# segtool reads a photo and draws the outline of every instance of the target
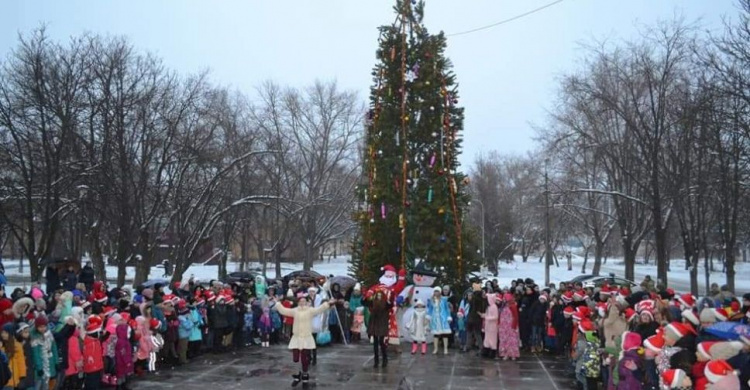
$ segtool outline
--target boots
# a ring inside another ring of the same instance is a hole
[[[444,344],[444,348],[443,349],[444,355],[448,355],[448,351],[449,339],[445,338],[446,339],[443,339]]]
[[[299,374],[292,375],[293,377],[292,387],[295,387],[300,383],[302,374],[301,371],[297,373]]]
[[[438,353],[440,341],[440,338],[436,337],[434,339],[434,346],[433,355],[435,355]]]
[[[316,349],[312,349],[311,354],[312,352],[312,356],[311,363],[314,367],[315,366],[317,362],[317,351]]]
[[[378,368],[379,364],[379,346],[376,339],[376,341],[374,345],[373,343],[374,352],[374,368]]]
[[[411,353],[412,355],[416,354],[418,348],[418,344],[415,340],[412,344]]]
[[[304,387],[306,387],[309,381],[309,373],[305,372],[306,373],[302,373],[301,378],[302,382]]]
[[[385,368],[387,367],[388,363],[388,358],[387,353],[385,350],[383,353],[382,367]]]
[[[426,354],[427,350],[427,343],[423,341],[422,343],[421,354],[424,355]]]

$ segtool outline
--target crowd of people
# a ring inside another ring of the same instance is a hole
[[[464,351],[476,347],[483,356],[506,359],[519,357],[519,349],[535,353],[552,353],[570,361],[570,375],[575,377],[580,390],[606,389],[629,390],[654,389],[748,389],[750,385],[750,334],[747,326],[750,321],[750,293],[737,298],[725,287],[712,286],[710,295],[699,300],[690,294],[676,294],[672,289],[658,286],[648,277],[635,292],[629,288],[605,285],[598,287],[581,283],[561,284],[557,290],[554,285],[539,288],[531,279],[513,281],[511,286],[502,289],[491,283],[483,287],[477,284],[467,292],[458,306],[459,338]],[[711,327],[719,322],[726,322],[721,331]]]
[[[473,285],[462,294],[455,294],[449,286],[433,287],[430,298],[408,301],[391,294],[388,289],[363,289],[359,283],[345,290],[322,280],[290,280],[288,286],[270,285],[260,276],[250,284],[188,281],[167,286],[158,283],[136,289],[109,287],[94,278],[89,264],[78,273],[66,269],[45,289],[38,283],[26,290],[0,291],[0,387],[15,389],[95,389],[106,387],[126,389],[132,376],[157,375],[161,369],[177,367],[204,353],[221,353],[254,345],[261,347],[287,342],[294,361],[302,365],[291,383],[295,385],[309,381],[309,367],[317,364],[317,347],[327,344],[372,342],[376,366],[388,367],[388,338],[393,336],[394,313],[408,306],[414,309],[399,319],[411,343],[411,354],[428,354],[428,340],[434,340],[433,354],[449,354],[449,347],[487,359],[517,360],[522,352],[554,354],[570,362],[570,371],[581,389],[748,389],[750,377],[750,341],[746,332],[719,334],[708,329],[716,322],[730,322],[742,326],[750,323],[750,293],[739,298],[716,285],[709,296],[701,299],[644,281],[638,290],[606,285],[599,287],[579,283],[539,286],[530,279],[513,281],[509,287],[499,287],[496,281]]]

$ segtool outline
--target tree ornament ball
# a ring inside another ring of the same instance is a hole
[[[440,241],[441,243],[445,243],[447,241],[447,237],[445,235],[441,235],[440,237]]]
[[[429,107],[431,111],[434,111],[435,109],[435,107],[433,106],[431,106]]]
[[[445,213],[445,209],[442,207],[441,206],[438,210],[438,214],[443,215]]]
[[[453,104],[458,104],[458,99],[453,99]]]
[[[383,155],[383,151],[382,150],[378,150],[378,152],[377,152],[379,156],[382,156]]]
[[[430,81],[428,80],[429,81],[425,81],[425,85],[428,86],[430,86]]]
[[[370,221],[371,224],[374,224],[375,223],[375,219],[373,218],[371,218]]]
[[[405,204],[406,207],[410,207],[411,206],[411,202],[410,201],[406,201]]]
[[[445,171],[441,168],[438,170],[438,174],[442,176],[443,174],[444,176]]]

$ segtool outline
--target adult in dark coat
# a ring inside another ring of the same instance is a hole
[[[55,265],[52,264],[47,266],[45,273],[46,285],[46,293],[48,296],[52,296],[56,290],[60,289],[61,285],[59,271]]]
[[[532,326],[531,319],[531,308],[532,304],[538,301],[538,296],[531,285],[526,285],[524,294],[520,300],[519,307],[519,331],[522,344],[524,350],[530,350]]]
[[[86,288],[87,292],[91,292],[92,287],[95,280],[95,273],[93,268],[90,262],[87,262],[80,272],[78,277],[78,281],[84,284]]]
[[[533,352],[542,352],[544,344],[545,326],[546,314],[547,308],[546,297],[541,297],[545,300],[538,299],[532,303],[529,309],[529,315],[532,328],[532,332],[530,345]]]
[[[467,336],[467,342],[463,351],[466,352],[476,346],[478,349],[477,356],[482,349],[483,341],[482,332],[483,318],[480,316],[486,311],[487,301],[484,296],[478,285],[473,285],[474,290],[469,298],[469,313],[466,320]]]
[[[368,335],[374,338],[373,348],[374,350],[374,366],[378,367],[380,361],[379,356],[381,353],[383,358],[382,363],[383,367],[386,367],[388,362],[387,355],[387,344],[389,325],[389,320],[391,308],[391,303],[384,295],[382,291],[378,291],[369,299],[365,300],[365,305],[368,306],[370,313],[369,322],[367,325]]]
[[[75,289],[78,282],[78,277],[75,272],[71,265],[66,272],[63,279],[63,288],[67,291],[71,291]]]

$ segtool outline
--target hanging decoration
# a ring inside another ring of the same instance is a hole
[[[380,207],[381,213],[381,218],[385,220],[387,216],[386,211],[386,207],[384,202],[381,203],[381,209]]]
[[[433,188],[431,185],[428,190],[427,197],[427,202],[430,203],[432,202],[433,198]]]

